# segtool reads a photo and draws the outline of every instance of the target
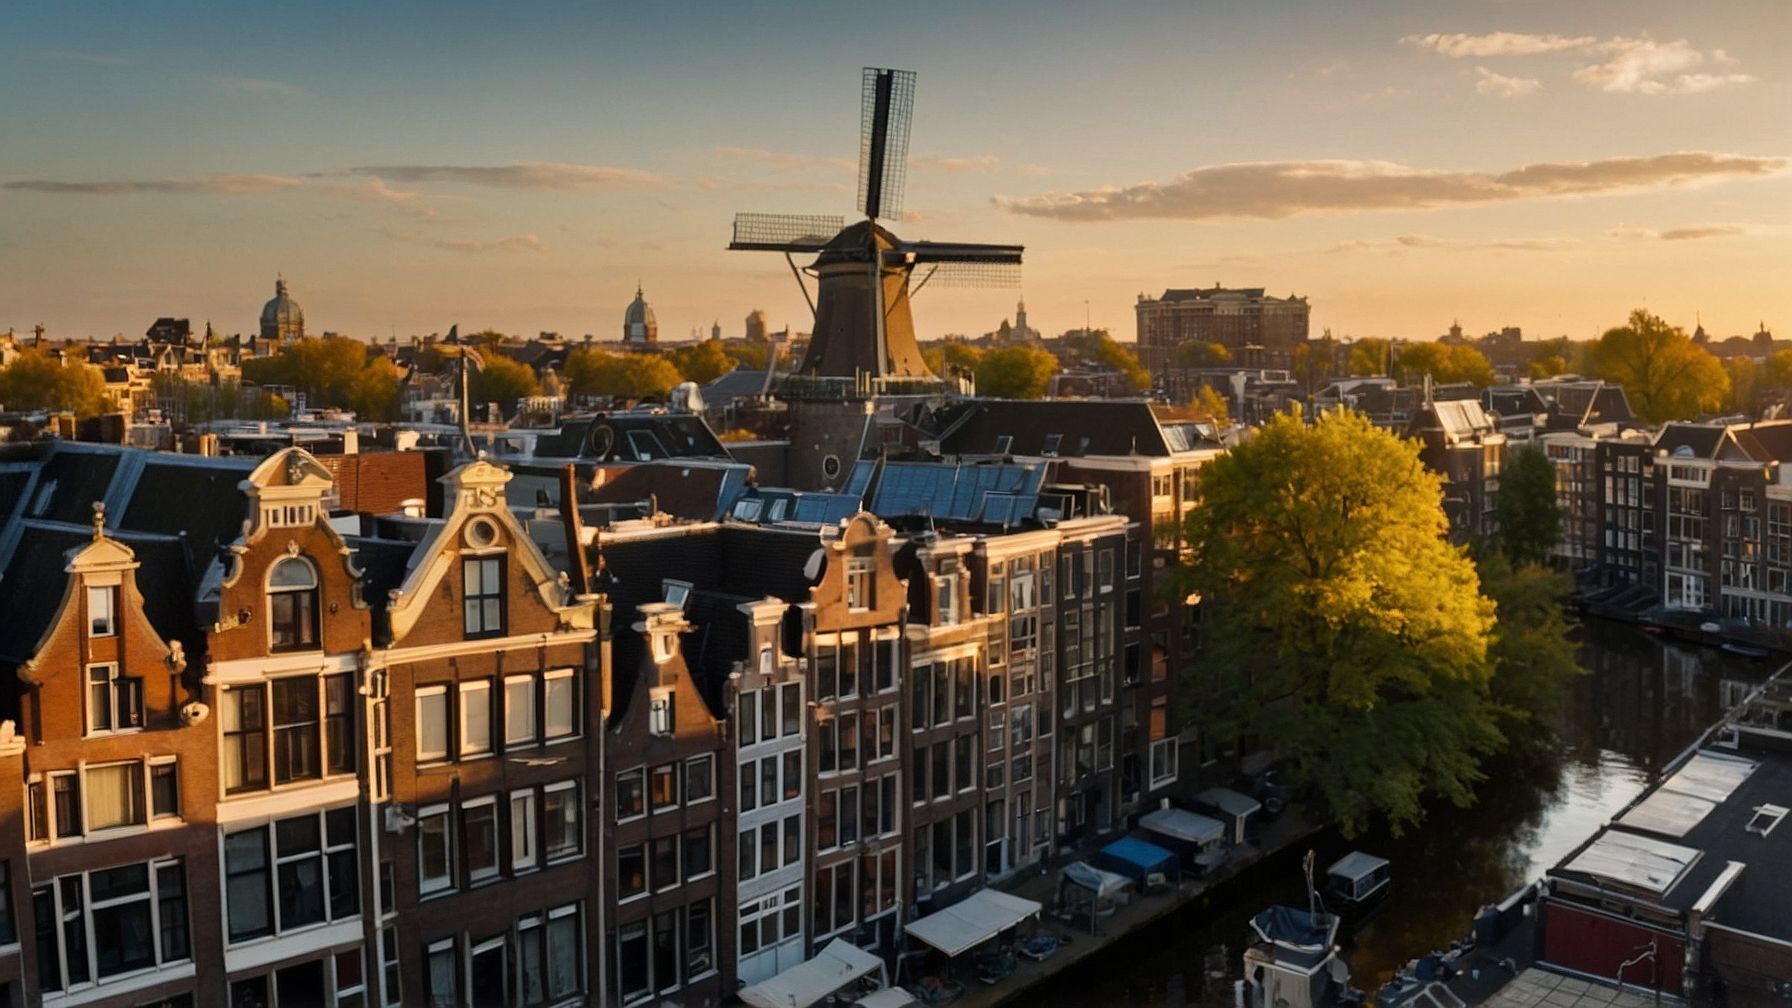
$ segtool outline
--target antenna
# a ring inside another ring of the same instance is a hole
[[[863,70],[861,142],[858,201],[858,209],[871,219],[900,216],[906,172],[907,153],[912,116],[915,79],[915,72],[867,67]]]

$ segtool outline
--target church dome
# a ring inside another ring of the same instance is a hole
[[[625,342],[636,343],[655,342],[657,338],[657,321],[653,310],[644,298],[642,289],[638,286],[635,298],[626,309],[623,330],[623,338]]]
[[[261,334],[264,339],[286,341],[302,338],[304,334],[304,321],[302,308],[288,293],[286,282],[281,278],[276,281],[275,297],[266,302],[260,317]]]

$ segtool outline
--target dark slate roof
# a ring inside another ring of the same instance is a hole
[[[388,612],[389,592],[402,584],[410,559],[416,548],[416,543],[406,540],[354,536],[345,538],[345,542],[354,552],[354,562],[362,572],[363,597],[368,603],[372,612],[374,642],[377,647],[389,644],[391,639]]]
[[[678,461],[668,460],[637,465],[612,473],[589,499],[598,503],[628,503],[653,499],[661,510],[680,517],[703,521],[719,520],[747,488],[752,467],[746,463],[718,462],[705,459]]]
[[[1673,456],[1682,448],[1688,449],[1692,457],[1703,459],[1716,459],[1726,434],[1726,429],[1720,425],[1685,423],[1670,423],[1663,427],[1654,444],[1655,450]]]
[[[734,399],[761,395],[765,390],[768,374],[767,370],[749,370],[737,367],[702,387],[702,394],[707,404],[722,404]]]
[[[806,572],[810,561],[822,547],[815,531],[727,525],[720,530],[724,574],[720,587],[754,599],[769,596],[793,603],[806,601],[815,580]]]
[[[1792,939],[1792,877],[1784,868],[1792,863],[1792,823],[1783,822],[1764,837],[1743,830],[1761,804],[1792,806],[1792,753],[1745,750],[1739,754],[1762,761],[1753,774],[1684,838],[1690,845],[1706,851],[1706,860],[1721,865],[1731,860],[1743,862],[1749,866],[1716,905],[1708,920],[1786,942]]]
[[[11,673],[27,658],[42,636],[61,601],[66,580],[66,552],[91,540],[91,532],[72,528],[26,523],[17,546],[0,576],[0,611],[6,614],[0,623],[0,681],[12,683]]]
[[[238,486],[261,460],[237,458],[217,459],[161,453],[147,454],[122,515],[112,523],[120,529],[182,537],[186,543],[186,554],[196,577],[201,575],[221,550],[239,537],[246,514],[246,499]]]
[[[536,440],[533,457],[537,459],[582,459],[592,461],[644,462],[663,458],[729,458],[726,448],[700,417],[693,414],[648,412],[642,411],[569,418],[555,431],[542,433]]]
[[[1792,461],[1792,422],[1783,421],[1740,426],[1731,430],[1751,459],[1758,462]]]
[[[695,683],[713,712],[722,717],[726,712],[726,686],[735,662],[746,659],[751,636],[748,616],[737,608],[741,603],[756,601],[750,597],[715,591],[693,591],[685,607],[687,619],[697,628],[683,640],[684,657]]]
[[[607,593],[614,609],[614,624],[620,626],[634,620],[637,605],[663,599],[663,582],[668,579],[685,581],[700,589],[721,588],[722,572],[720,536],[714,526],[700,526],[685,534],[632,536],[619,539],[599,538],[601,569],[598,579],[601,589]]]
[[[91,520],[93,502],[104,500],[122,456],[121,452],[72,450],[67,446],[60,446],[42,467],[37,493],[27,506],[25,517],[87,526]]]
[[[1160,301],[1210,300],[1217,296],[1226,297],[1264,298],[1265,288],[1216,288],[1182,289],[1166,289]]]
[[[954,455],[994,453],[999,437],[1010,437],[1008,453],[1023,455],[1046,455],[1049,439],[1058,438],[1054,454],[1065,456],[1094,455],[1126,455],[1167,456],[1172,452],[1148,403],[1142,400],[1016,400],[976,399],[949,407],[934,415],[932,424],[944,453]]]

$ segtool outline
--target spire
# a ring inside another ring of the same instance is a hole
[[[104,537],[105,506],[103,501],[93,501],[92,506],[92,514],[93,541],[98,541]]]

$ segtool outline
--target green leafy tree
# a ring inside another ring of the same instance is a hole
[[[935,374],[945,378],[955,374],[974,374],[984,353],[980,348],[957,340],[948,340],[928,344],[922,348],[923,359]]]
[[[708,383],[733,369],[735,363],[726,352],[720,340],[710,339],[696,345],[672,351],[671,361],[684,378],[700,385]]]
[[[1175,362],[1178,367],[1191,369],[1220,366],[1231,362],[1232,356],[1227,347],[1220,343],[1196,341],[1183,344],[1176,349]]]
[[[1540,444],[1532,442],[1507,453],[1501,468],[1499,492],[1496,501],[1497,540],[1500,550],[1515,564],[1547,562],[1550,551],[1562,538],[1562,510],[1558,502],[1555,467]]]
[[[496,403],[506,416],[515,412],[518,400],[540,394],[540,386],[535,374],[528,366],[496,353],[482,354],[484,364],[475,368],[469,379],[469,396],[472,401]]]
[[[1482,557],[1478,565],[1483,593],[1493,600],[1498,618],[1489,652],[1494,668],[1489,695],[1498,706],[1502,732],[1511,748],[1520,752],[1548,750],[1552,734],[1546,730],[1560,711],[1567,684],[1585,671],[1579,664],[1571,635],[1574,625],[1566,605],[1574,586],[1568,574],[1530,563],[1515,566],[1504,554],[1492,553]]]
[[[1437,383],[1467,383],[1483,388],[1494,383],[1495,375],[1492,365],[1482,353],[1472,346],[1434,342],[1418,342],[1402,345],[1398,364],[1404,384],[1415,385],[1427,374]]]
[[[1308,425],[1293,413],[1276,416],[1249,440],[1200,469],[1198,504],[1185,519],[1186,561],[1178,570],[1176,590],[1198,593],[1207,608],[1207,641],[1183,696],[1203,729],[1223,736],[1248,733],[1264,740],[1290,759],[1294,775],[1315,785],[1343,829],[1357,833],[1380,815],[1397,830],[1422,818],[1422,797],[1432,791],[1461,806],[1471,802],[1482,756],[1498,748],[1497,711],[1488,694],[1494,604],[1480,594],[1475,569],[1463,550],[1448,544],[1440,478],[1421,465],[1416,445],[1377,428],[1357,413],[1336,410]]]
[[[623,399],[660,399],[685,378],[669,360],[657,354],[613,353],[594,348],[583,348],[572,353],[567,359],[565,379],[574,396],[608,396]]]
[[[1390,345],[1387,340],[1373,337],[1367,337],[1357,340],[1351,345],[1346,362],[1346,370],[1350,376],[1378,376],[1387,374]]]
[[[1220,430],[1230,426],[1229,403],[1226,397],[1211,386],[1203,384],[1190,403],[1188,414],[1191,420],[1213,422]]]
[[[278,356],[244,361],[242,365],[243,379],[263,386],[286,385],[305,395],[309,406],[316,408],[356,409],[366,401],[370,392],[369,383],[383,379],[391,381],[395,399],[397,376],[395,369],[371,370],[370,363],[377,353],[365,344],[351,338],[332,336],[300,340],[284,348]]]
[[[1057,358],[1048,352],[1029,345],[1017,345],[993,349],[983,354],[975,369],[977,389],[980,394],[1000,398],[1030,399],[1043,397],[1058,366]]]
[[[1767,359],[1762,374],[1762,380],[1767,387],[1782,390],[1792,388],[1792,349],[1782,349],[1773,352]]]
[[[723,344],[724,352],[741,368],[749,370],[761,370],[767,367],[769,356],[767,344],[758,342],[737,342]]]
[[[1693,342],[1684,332],[1641,308],[1631,312],[1628,325],[1608,331],[1587,350],[1587,368],[1593,375],[1622,385],[1637,417],[1654,425],[1675,419],[1690,419],[1700,413],[1721,410],[1730,389],[1730,378],[1716,357]]]
[[[104,373],[93,365],[75,361],[64,363],[46,351],[29,347],[4,368],[0,368],[0,405],[8,409],[29,410],[41,409],[68,410],[83,418],[94,416],[113,407],[105,389]]]
[[[1742,413],[1749,416],[1759,416],[1763,407],[1761,374],[1765,370],[1756,364],[1752,358],[1738,355],[1723,359],[1722,364],[1730,382],[1730,393],[1724,407],[1729,411]]]
[[[1141,363],[1135,352],[1117,342],[1104,330],[1096,330],[1070,340],[1084,360],[1120,372],[1134,391],[1149,389],[1151,381],[1150,373]]]

